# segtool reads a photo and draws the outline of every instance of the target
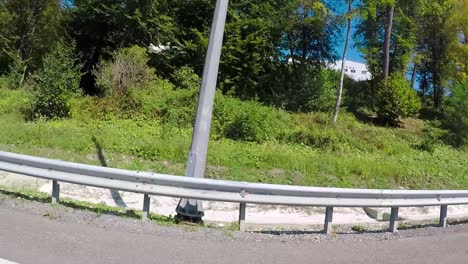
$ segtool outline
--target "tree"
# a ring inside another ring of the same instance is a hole
[[[353,18],[352,15],[352,8],[353,0],[349,0],[347,1],[348,5],[348,9],[346,17],[347,17],[347,22],[346,35],[345,44],[343,52],[341,69],[340,76],[340,81],[336,100],[335,109],[333,117],[333,123],[336,123],[338,118],[342,96],[344,80],[345,76],[345,64],[347,59],[347,55],[349,44],[351,32],[351,27]]]
[[[1,29],[0,46],[0,56],[2,67],[1,71],[5,72],[5,68],[10,68],[12,64],[21,65],[18,83],[20,87],[27,74],[39,68],[42,62],[42,56],[50,51],[51,44],[59,40],[63,37],[62,24],[62,12],[59,0],[4,0],[0,2]]]
[[[81,76],[80,71],[81,66],[78,63],[77,57],[75,56],[73,47],[67,45],[59,42],[53,48],[51,52],[44,57],[42,68],[32,76],[35,96],[33,101],[32,112],[34,118],[40,117],[49,118],[61,118],[70,116],[71,99],[80,93],[79,82]]]
[[[392,33],[393,19],[395,7],[392,3],[389,3],[386,7],[386,20],[385,24],[384,43],[384,51],[383,68],[382,73],[383,71],[383,78],[385,82],[388,78],[389,74],[390,55],[391,35]]]
[[[406,1],[402,0],[390,1],[363,0],[360,9],[362,19],[358,26],[358,30],[356,35],[357,45],[365,55],[369,69],[373,77],[370,83],[370,91],[366,92],[371,96],[367,108],[376,110],[379,117],[389,124],[389,118],[394,118],[396,122],[400,117],[395,115],[399,113],[406,115],[404,111],[396,110],[401,108],[405,103],[400,101],[392,102],[390,100],[400,100],[404,90],[401,79],[405,79],[410,68],[412,55],[416,44],[417,26],[416,20],[419,15],[420,5],[419,1]],[[393,85],[385,85],[390,76],[394,76]],[[385,95],[385,99],[380,97]],[[401,75],[397,78],[396,75]]]
[[[277,8],[273,1],[244,0],[244,1],[235,2],[231,4],[227,21],[225,39],[221,61],[220,72],[220,86],[224,94],[233,94],[244,99],[259,98],[263,99],[269,92],[262,89],[261,82],[266,78],[269,71],[280,54],[277,48],[281,35],[275,18],[278,18]]]
[[[377,95],[375,108],[378,118],[386,124],[391,125],[397,125],[401,118],[416,116],[418,114],[421,107],[421,103],[415,91],[410,86],[410,84],[402,74],[395,73],[386,80],[382,80],[377,90]]]
[[[282,49],[289,52],[288,56],[294,65],[301,63],[320,65],[337,59],[333,49],[337,36],[337,26],[333,21],[332,14],[323,1],[317,0],[294,0],[285,5],[285,11],[287,20],[285,22]]]
[[[446,105],[444,111],[444,117],[443,123],[446,127],[450,129],[451,133],[451,143],[457,146],[464,146],[468,145],[468,79],[466,78],[463,80],[455,82],[451,88],[451,92],[450,96],[446,99]]]
[[[133,45],[137,45],[143,47],[158,46],[173,42],[174,30],[172,18],[167,15],[165,9],[169,8],[167,1],[130,0],[126,1],[122,0],[105,0],[101,1],[87,0],[76,0],[73,7],[67,10],[67,27],[69,35],[76,41],[77,47],[82,56],[81,60],[84,65],[82,70],[84,74],[81,80],[81,85],[88,94],[98,94],[101,92],[96,88],[95,77],[92,72],[93,69],[101,59],[107,59],[111,57],[112,52],[119,48],[129,47]]]

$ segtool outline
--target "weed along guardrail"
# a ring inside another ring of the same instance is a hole
[[[399,207],[440,206],[440,227],[447,227],[447,205],[455,205],[468,204],[468,191],[432,191],[384,190],[324,188],[278,185],[226,181],[159,174],[102,167],[36,157],[0,151],[0,170],[46,179],[52,180],[52,203],[59,202],[60,188],[60,182],[64,182],[88,186],[113,189],[143,194],[143,220],[148,217],[150,205],[149,195],[157,195],[181,198],[188,198],[213,201],[239,203],[239,225],[241,231],[245,230],[246,208],[247,204],[258,204],[296,206],[326,207],[324,232],[328,234],[332,232],[333,208],[338,207],[387,207],[392,209],[389,224],[389,232],[396,232]]]

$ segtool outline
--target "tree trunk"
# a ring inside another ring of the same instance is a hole
[[[336,100],[335,109],[333,117],[333,123],[336,124],[340,108],[342,97],[345,73],[345,64],[347,59],[347,55],[349,44],[351,30],[352,20],[351,14],[352,12],[352,4],[353,0],[348,0],[348,12],[347,31],[344,50],[343,51],[343,56],[342,60],[341,73],[339,87]]]
[[[27,68],[27,66],[25,65],[22,70],[21,77],[19,81],[18,86],[20,88],[22,87],[24,82]]]
[[[394,12],[395,7],[392,5],[388,5],[386,9],[386,20],[385,31],[384,46],[384,50],[383,71],[383,77],[384,81],[387,81],[389,74],[390,51],[390,46],[392,29]]]
[[[411,80],[411,88],[414,88],[416,78],[416,74],[418,69],[418,64],[414,63],[412,71]]]

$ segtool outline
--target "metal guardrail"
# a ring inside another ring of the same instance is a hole
[[[390,232],[397,232],[398,207],[441,206],[440,221],[440,226],[445,227],[447,216],[447,205],[453,205],[468,204],[468,191],[425,191],[391,190],[346,189],[334,188],[322,188],[238,182],[195,178],[109,168],[42,158],[0,151],[0,170],[41,178],[53,180],[52,201],[57,203],[59,199],[59,182],[63,182],[140,193],[144,194],[143,218],[149,215],[149,195],[155,195],[225,202],[240,203],[239,218],[240,229],[245,230],[245,210],[247,204],[258,204],[326,207],[325,224],[325,232],[330,233],[332,229],[333,207],[392,207],[390,221]]]

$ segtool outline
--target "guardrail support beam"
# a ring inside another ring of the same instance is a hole
[[[389,227],[389,231],[393,233],[397,232],[398,224],[398,218],[399,208],[397,207],[392,207],[391,209],[390,222]]]
[[[150,198],[148,194],[144,194],[143,203],[142,221],[147,221],[150,217]]]
[[[326,207],[325,217],[324,228],[324,233],[328,235],[332,233],[333,229],[332,222],[333,224],[333,207]]]
[[[447,227],[447,216],[448,206],[446,205],[444,205],[440,207],[440,213],[439,226],[445,228]]]
[[[244,232],[246,231],[245,221],[246,217],[246,204],[244,203],[240,203],[239,210],[239,231]]]
[[[52,198],[51,200],[52,204],[55,204],[59,202],[60,190],[60,184],[56,181],[52,181]]]

